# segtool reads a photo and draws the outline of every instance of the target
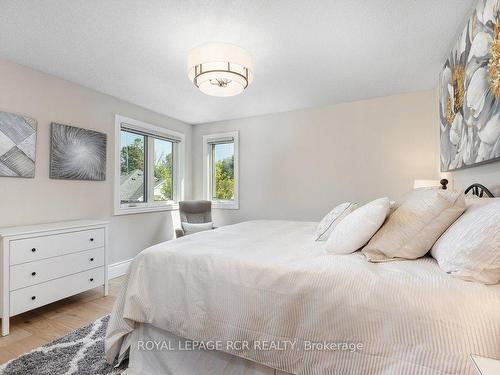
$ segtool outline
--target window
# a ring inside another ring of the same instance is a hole
[[[204,153],[206,160],[204,164],[204,196],[213,202],[213,208],[239,209],[238,188],[238,132],[220,134],[209,135],[203,136],[204,146]]]
[[[176,132],[120,116],[116,116],[115,122],[117,143],[116,147],[117,153],[116,157],[119,162],[116,166],[115,193],[115,215],[173,209],[177,209],[177,202],[182,199],[183,159],[183,145],[184,135]]]
[[[120,170],[120,197],[121,203],[140,203],[144,202],[146,194],[145,164],[146,136],[123,130],[121,130]]]
[[[154,201],[159,202],[170,201],[174,201],[173,167],[173,142],[160,139],[154,139],[154,179],[155,183],[154,188]]]

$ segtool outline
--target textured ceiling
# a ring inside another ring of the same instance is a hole
[[[432,88],[437,82],[437,76],[447,54],[473,5],[474,0],[271,0],[224,1],[220,0],[135,0],[0,0],[0,57],[55,75],[192,124],[243,117]],[[187,78],[186,61],[188,49],[209,41],[231,42],[245,48],[254,56],[255,78],[253,84],[240,96],[228,98],[209,97],[198,91]]]

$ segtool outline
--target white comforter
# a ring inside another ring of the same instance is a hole
[[[431,258],[375,264],[367,262],[361,253],[339,256],[324,253],[324,243],[313,241],[315,223],[275,221],[252,221],[196,234],[156,245],[141,252],[133,262],[113,310],[106,338],[106,351],[109,361],[125,350],[126,336],[133,331],[137,322],[147,323],[182,337],[197,340],[241,340],[258,345],[240,350],[223,347],[226,352],[295,374],[474,374],[467,355],[471,353],[500,358],[500,285],[489,286],[458,280],[444,273]],[[356,351],[337,348],[324,350],[311,350],[311,343],[361,343]],[[283,344],[288,341],[296,343],[293,348],[289,345],[283,350],[260,350],[266,343]]]

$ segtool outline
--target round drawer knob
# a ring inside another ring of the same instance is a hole
[[[94,260],[94,258],[90,258],[90,261],[93,262]]]
[[[32,272],[31,274],[32,276],[36,276],[36,272]]]
[[[36,299],[36,296],[32,296],[31,299],[34,300]]]
[[[92,278],[90,278],[90,282],[93,282],[95,280]]]
[[[32,252],[36,252],[36,248],[32,248],[31,250]]]
[[[94,240],[94,238],[90,238],[90,241],[93,242]]]

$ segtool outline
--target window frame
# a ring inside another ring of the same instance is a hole
[[[114,199],[114,215],[121,215],[151,212],[176,210],[179,207],[178,202],[184,199],[185,155],[185,137],[184,133],[175,131],[119,115],[115,115],[115,142]],[[121,137],[122,125],[125,125],[128,130],[151,134],[146,136],[145,153],[145,169],[146,195],[144,203],[128,203],[122,204],[120,190],[121,164]],[[180,141],[172,143],[173,163],[173,201],[154,201],[154,140],[164,138],[169,139],[177,139]]]
[[[203,198],[212,201],[212,207],[218,209],[239,209],[239,132],[237,131],[204,135],[203,136],[203,153],[204,157],[203,168]],[[220,141],[221,144],[222,142],[231,138],[233,139],[234,147],[234,200],[217,200],[213,199],[214,174],[213,163],[213,152],[212,143]]]

